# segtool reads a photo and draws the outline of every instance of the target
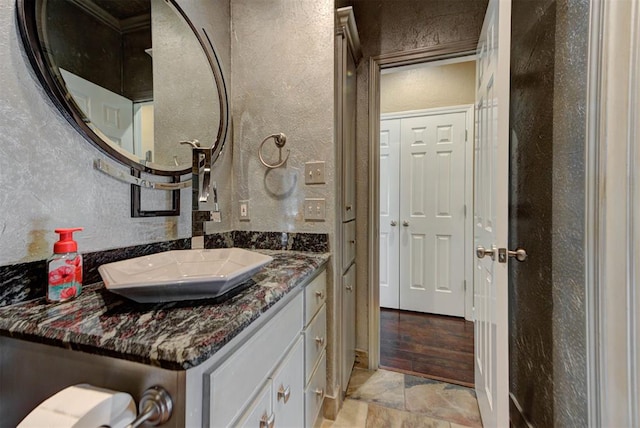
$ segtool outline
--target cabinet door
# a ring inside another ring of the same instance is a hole
[[[314,427],[321,409],[325,395],[326,385],[326,352],[323,352],[319,363],[315,370],[309,383],[305,391],[305,427],[308,428]]]
[[[302,427],[304,423],[304,366],[303,368],[304,355],[303,340],[301,336],[275,373],[272,380],[272,395],[273,411],[277,420],[275,426],[287,428],[295,428]]]
[[[272,410],[272,383],[270,379],[260,392],[258,396],[241,417],[233,425],[234,427],[259,428],[272,428],[275,424],[275,414]]]
[[[356,155],[356,66],[350,49],[346,48],[346,58],[345,65],[347,70],[343,70],[343,99],[342,120],[343,124],[342,133],[342,159],[343,163],[342,167],[343,171],[342,183],[343,211],[342,222],[355,219],[356,177],[355,159]]]
[[[346,272],[347,269],[351,263],[355,260],[356,254],[356,220],[345,223],[344,222],[342,226],[343,232],[343,245],[342,268],[342,272]]]
[[[305,382],[309,381],[315,366],[321,354],[325,348],[326,342],[326,306],[323,306],[321,309],[311,322],[304,332],[305,350]]]
[[[343,276],[342,283],[343,288],[342,293],[343,300],[342,315],[343,324],[342,329],[343,346],[342,367],[342,384],[343,390],[346,390],[355,359],[356,325],[355,285],[356,283],[356,265],[355,262]]]

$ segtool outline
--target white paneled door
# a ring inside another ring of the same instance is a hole
[[[399,174],[400,158],[400,119],[381,120],[380,129],[380,236],[379,242],[380,248],[380,271],[379,275],[380,287],[380,306],[398,309],[400,294],[399,290],[400,276],[399,266],[400,250],[400,237],[398,224],[400,207],[400,178]]]
[[[467,111],[465,107],[454,109],[434,109],[422,115],[381,121],[381,185],[380,286],[381,306],[462,317],[465,313],[465,173],[465,160],[467,119]],[[398,129],[400,136],[399,150],[393,147]]]
[[[509,0],[490,0],[478,45],[476,111],[477,123],[475,148],[474,211],[474,243],[476,250],[474,281],[475,335],[475,387],[484,427],[496,427],[509,426],[508,393],[508,332],[507,303],[508,291],[506,250],[508,225],[508,166],[509,122],[510,22],[511,4]]]

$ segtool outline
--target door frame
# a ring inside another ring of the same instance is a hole
[[[587,91],[587,129],[585,167],[585,261],[587,381],[588,426],[638,426],[640,422],[640,285],[640,227],[638,223],[640,216],[640,151],[637,146],[640,134],[640,6],[636,2],[592,1],[590,5],[589,53]]]
[[[379,206],[380,166],[379,162],[380,114],[380,75],[382,69],[468,56],[476,56],[477,39],[464,41],[444,44],[433,47],[387,53],[382,55],[371,57],[369,63],[369,85],[368,90],[369,112],[368,122],[369,138],[369,184],[368,227],[367,231],[368,245],[368,362],[369,369],[378,369],[380,358],[379,261]]]
[[[466,127],[467,133],[465,141],[465,158],[464,162],[465,174],[465,199],[464,242],[464,271],[465,291],[464,289],[465,313],[464,318],[468,321],[473,321],[473,269],[472,258],[468,259],[473,252],[473,218],[472,214],[473,208],[473,144],[475,135],[474,112],[475,105],[473,104],[456,105],[416,110],[412,110],[397,112],[380,114],[380,120],[393,119],[399,119],[439,114],[455,113],[466,112]],[[467,57],[471,60],[475,55]]]

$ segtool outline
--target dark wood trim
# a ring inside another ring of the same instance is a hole
[[[455,58],[467,55],[475,55],[478,41],[476,40],[467,40],[428,47],[409,50],[396,51],[372,57],[373,62],[376,62],[381,68],[394,67],[415,64],[451,58]]]

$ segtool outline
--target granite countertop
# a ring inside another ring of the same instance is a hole
[[[101,283],[86,286],[80,296],[68,302],[48,304],[43,298],[0,308],[0,335],[71,349],[130,360],[174,370],[188,369],[204,362],[289,292],[308,278],[328,261],[330,254],[287,251],[255,250],[261,253],[271,255],[274,260],[249,280],[244,290],[225,302],[220,303],[204,300],[155,304],[140,304],[107,291]]]

